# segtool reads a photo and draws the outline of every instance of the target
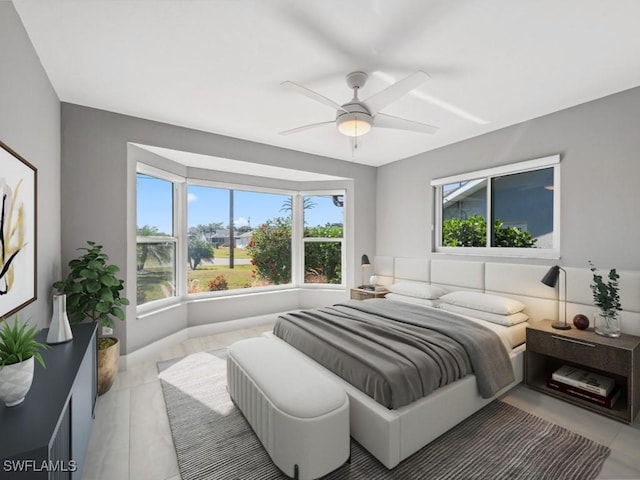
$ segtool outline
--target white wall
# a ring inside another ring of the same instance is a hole
[[[41,327],[48,327],[52,313],[52,283],[60,279],[61,261],[60,169],[60,103],[35,52],[12,3],[0,1],[0,139],[6,144],[37,168],[38,181],[37,198],[37,300],[19,312],[19,316]]]
[[[638,210],[640,203],[640,88],[636,88],[419,155],[380,167],[377,179],[377,254],[410,257],[454,257],[432,253],[433,196],[429,183],[435,178],[557,154],[561,154],[561,259],[527,263],[558,264],[585,268],[589,259],[602,269],[614,267],[627,270],[640,270],[640,224]],[[523,262],[516,259],[493,260]]]
[[[354,194],[354,246],[349,268],[359,274],[361,254],[375,251],[375,210],[370,206],[375,204],[376,168],[293,151],[75,105],[62,103],[62,220],[64,227],[62,234],[62,257],[65,264],[77,254],[76,249],[91,239],[103,244],[112,262],[121,267],[122,278],[126,279],[126,297],[135,300],[136,287],[135,246],[126,240],[135,238],[135,218],[128,209],[135,204],[135,163],[127,160],[127,143],[136,143],[300,170],[304,170],[352,179]],[[117,323],[115,333],[123,343],[123,352],[127,353],[193,325],[201,325],[204,319],[219,322],[265,313],[299,308],[302,302],[298,295],[283,295],[279,292],[261,298],[259,304],[252,297],[221,299],[214,302],[185,305],[159,314],[137,319],[134,306],[127,309],[127,323]],[[305,305],[310,299],[325,297],[312,295],[304,299]]]

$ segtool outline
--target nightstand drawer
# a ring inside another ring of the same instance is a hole
[[[563,336],[559,334],[550,334],[529,328],[526,337],[526,346],[528,350],[571,362],[590,368],[627,376],[631,365],[630,352],[609,346]]]

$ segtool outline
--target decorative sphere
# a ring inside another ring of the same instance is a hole
[[[573,322],[576,328],[582,330],[587,329],[589,325],[589,321],[588,317],[583,314],[578,314],[573,317]]]

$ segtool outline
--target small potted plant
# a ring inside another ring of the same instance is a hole
[[[602,275],[597,273],[597,268],[589,260],[590,269],[593,273],[593,281],[590,285],[593,293],[594,304],[599,308],[599,312],[596,313],[595,332],[601,335],[611,337],[620,337],[620,328],[619,311],[622,310],[619,295],[619,275],[615,269],[611,269],[608,275],[608,280],[605,284]]]
[[[19,326],[17,315],[12,325],[7,320],[0,330],[0,398],[8,408],[22,403],[31,386],[34,372],[34,358],[45,368],[45,363],[39,351],[50,347],[35,340],[37,330],[35,326],[28,328],[26,322]]]
[[[65,280],[56,282],[52,286],[67,297],[67,312],[70,324],[74,325],[86,320],[97,322],[103,327],[114,329],[114,317],[124,322],[125,316],[122,307],[129,304],[129,300],[121,295],[125,282],[114,275],[120,270],[117,266],[108,264],[109,257],[104,253],[102,245],[98,245],[92,241],[87,241],[88,247],[78,249],[86,251],[83,255],[69,262],[70,272]],[[98,340],[98,394],[106,393],[111,387],[117,373],[120,349],[119,340],[115,337],[107,337],[101,336]]]

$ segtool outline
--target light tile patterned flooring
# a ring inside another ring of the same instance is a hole
[[[272,325],[267,324],[256,327],[190,339],[165,350],[157,359],[136,365],[124,372],[120,372],[111,390],[99,398],[82,480],[180,480],[179,472],[159,380],[157,376],[156,361],[169,359],[225,346],[243,338],[258,336],[270,329]],[[598,478],[603,479],[640,479],[640,415],[632,425],[625,425],[531,390],[521,384],[505,395],[503,400],[515,406],[610,447],[612,451]]]

